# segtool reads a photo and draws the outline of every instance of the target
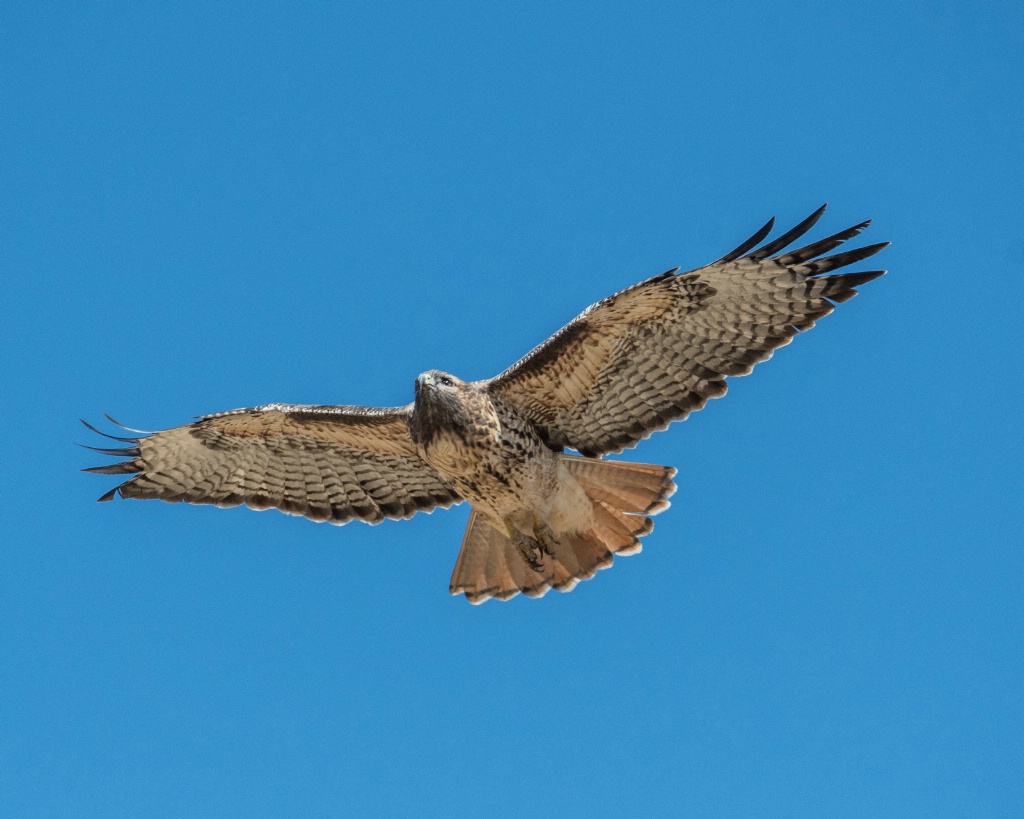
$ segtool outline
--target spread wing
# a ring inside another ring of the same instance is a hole
[[[835,308],[833,302],[844,302],[857,294],[854,288],[883,274],[882,270],[832,275],[833,271],[874,255],[888,242],[823,256],[868,226],[868,221],[801,248],[782,252],[816,223],[825,210],[824,206],[784,235],[758,248],[774,226],[774,219],[718,262],[686,273],[674,269],[637,284],[598,302],[507,370],[485,384],[492,393],[530,418],[551,447],[571,447],[588,456],[620,451],[726,393],[726,377],[743,375]]]
[[[417,511],[449,506],[461,500],[455,490],[417,454],[406,421],[411,408],[373,408],[349,406],[297,406],[277,404],[205,416],[195,423],[134,438],[109,436],[131,445],[123,449],[90,449],[128,459],[87,472],[135,475],[100,498],[101,502],[120,497],[230,506],[245,504],[254,509],[276,508],[288,513],[338,524],[357,518],[374,524],[386,518],[408,518]]]

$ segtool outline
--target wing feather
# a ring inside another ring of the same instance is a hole
[[[788,246],[809,231],[820,219],[828,206],[824,203],[821,207],[793,228],[771,242],[748,254],[747,258],[757,261],[767,258]]]
[[[726,377],[743,375],[843,302],[856,295],[856,287],[882,275],[884,271],[824,275],[874,255],[889,244],[883,243],[823,256],[868,227],[868,221],[784,254],[787,245],[805,235],[824,214],[824,205],[790,231],[755,250],[770,233],[774,219],[718,262],[686,273],[673,270],[645,280],[595,304],[503,373],[485,383],[491,394],[529,417],[551,448],[571,447],[589,456],[617,452],[726,393]]]
[[[127,460],[85,470],[93,473],[135,475],[100,498],[103,502],[116,496],[224,506],[246,505],[255,509],[277,508],[287,513],[339,524],[354,518],[375,523],[387,518],[405,518],[421,510],[449,506],[461,500],[453,488],[419,456],[408,431],[407,418],[411,407],[385,408],[280,405],[276,404],[204,416],[194,423],[133,438],[110,436],[132,445],[121,449],[88,448]]]
[[[724,263],[733,261],[744,256],[768,236],[774,227],[776,218],[772,217],[769,221],[751,236],[737,247],[718,260],[718,263]]]

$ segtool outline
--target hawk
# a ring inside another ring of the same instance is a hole
[[[869,226],[867,221],[797,249],[786,249],[821,219],[824,205],[790,231],[766,243],[775,219],[717,262],[681,274],[678,267],[640,282],[596,303],[501,374],[487,380],[468,382],[436,370],[417,377],[413,403],[392,408],[274,404],[207,415],[193,423],[136,437],[107,435],[128,447],[92,450],[125,459],[85,471],[133,476],[98,499],[135,498],[277,510],[339,525],[355,518],[372,524],[468,500],[472,509],[449,587],[473,603],[523,594],[537,598],[551,588],[564,592],[612,564],[613,556],[634,554],[675,490],[673,467],[605,460],[600,456],[625,449],[726,393],[728,377],[741,376],[858,292],[854,289],[886,271],[833,273],[883,250],[887,242],[825,255]]]

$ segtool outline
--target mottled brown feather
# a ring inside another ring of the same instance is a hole
[[[771,222],[719,262],[682,274],[670,271],[628,288],[593,305],[517,363],[486,383],[488,390],[530,418],[551,448],[570,447],[590,456],[619,451],[703,407],[707,400],[726,394],[726,377],[744,375],[801,331],[856,294],[855,286],[881,275],[885,271],[829,276],[821,275],[876,254],[885,244],[872,245],[823,258],[816,258],[863,231],[867,221],[784,255],[771,256],[808,231],[824,212],[824,206],[792,230],[758,250],[752,248],[770,233]]]
[[[119,453],[130,459],[89,471],[136,475],[103,496],[105,500],[115,496],[229,506],[245,504],[254,509],[276,508],[287,513],[339,524],[354,518],[373,523],[389,518],[402,518],[438,506],[447,507],[461,500],[453,488],[419,456],[406,424],[410,407],[388,408],[270,405],[205,416],[195,423],[139,437],[135,446]]]

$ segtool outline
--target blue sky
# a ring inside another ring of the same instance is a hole
[[[0,557],[0,815],[24,817],[447,815],[856,816],[1009,816],[1024,813],[1022,387],[1024,22],[1015,3],[1007,3],[177,4],[8,4],[1,15],[0,242],[3,494]],[[77,471],[99,461],[73,444],[92,442],[77,417],[162,429],[203,413],[269,402],[396,404],[410,401],[415,374],[436,366],[470,379],[492,376],[598,298],[671,266],[698,267],[729,250],[772,215],[786,228],[827,200],[832,206],[813,237],[873,217],[865,242],[893,241],[879,259],[891,272],[707,408],[623,456],[679,467],[679,490],[640,554],[566,594],[473,607],[446,592],[468,508],[374,526],[324,526],[278,514],[137,502],[93,503],[114,482]]]

